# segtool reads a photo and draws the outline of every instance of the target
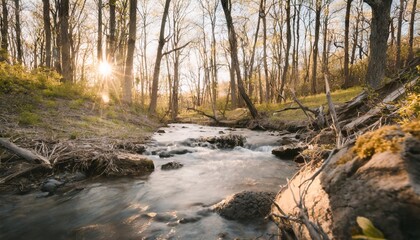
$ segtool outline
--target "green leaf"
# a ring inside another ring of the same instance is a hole
[[[362,230],[364,235],[371,238],[368,239],[375,238],[380,239],[384,239],[384,236],[382,232],[376,228],[370,220],[364,217],[360,217],[359,215],[356,220],[359,226]]]

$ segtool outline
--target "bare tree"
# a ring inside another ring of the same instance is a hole
[[[289,66],[289,59],[291,43],[291,15],[290,11],[291,5],[290,0],[287,0],[286,3],[286,48],[284,61],[284,66],[282,76],[281,84],[279,94],[283,95],[283,99],[284,99],[283,92],[287,77]]]
[[[370,0],[364,0],[372,9],[371,31],[370,40],[370,51],[368,67],[366,77],[366,82],[370,88],[376,89],[380,87],[383,79],[385,75],[386,57],[387,47],[387,40],[389,35],[390,13],[391,5],[393,0],[384,0],[380,1]]]
[[[137,0],[130,0],[129,23],[129,33],[126,63],[125,65],[125,69],[123,89],[123,102],[128,103],[132,103],[132,97],[133,75],[133,59],[135,47],[136,33],[136,24],[137,4]]]
[[[49,68],[51,67],[51,38],[52,40],[51,33],[51,28],[50,11],[50,7],[49,0],[43,0],[43,20],[44,24],[45,40],[45,66]]]
[[[163,54],[162,52],[165,44],[165,26],[169,11],[170,0],[165,0],[164,12],[163,13],[161,24],[157,51],[154,69],[153,76],[152,84],[151,101],[149,107],[149,113],[154,114],[156,113],[157,104],[158,90],[159,78],[160,70],[160,66]]]
[[[7,61],[8,59],[8,13],[7,2],[6,0],[2,0],[1,5],[2,3],[2,15],[1,34],[1,46],[0,61]]]
[[[314,38],[313,51],[312,58],[313,58],[312,62],[312,67],[311,86],[311,90],[312,94],[316,94],[317,90],[316,88],[317,84],[317,66],[318,50],[318,46],[320,27],[320,20],[322,7],[321,0],[314,0],[316,1],[315,6],[315,34]]]
[[[408,60],[414,59],[412,58],[414,57],[413,48],[414,31],[415,17],[417,4],[417,0],[413,0],[413,2],[410,19],[409,30],[409,47]]]
[[[61,0],[60,9],[60,22],[61,22],[60,26],[62,55],[61,58],[62,69],[63,79],[64,82],[72,82],[73,80],[73,72],[71,60],[70,49],[71,48],[69,32],[69,0]]]
[[[401,46],[402,24],[405,7],[404,6],[405,1],[404,0],[400,0],[399,7],[399,11],[397,25],[397,37],[396,46],[397,50],[396,55],[396,67],[397,69],[401,67]]]
[[[232,59],[232,66],[235,70],[238,84],[238,89],[241,96],[245,102],[251,114],[254,119],[260,117],[257,110],[246,93],[244,88],[238,60],[237,45],[236,35],[231,14],[231,0],[221,0],[221,2],[225,16],[227,25],[231,53]]]
[[[349,34],[350,22],[351,4],[353,0],[347,0],[346,5],[345,21],[345,25],[344,48],[344,64],[343,68],[344,72],[344,81],[343,88],[348,88],[350,85],[349,66]]]
[[[115,59],[114,59],[116,40],[115,34],[116,30],[116,0],[109,0],[109,34],[108,45],[107,54],[108,62],[114,63]]]
[[[102,8],[103,8],[102,4],[102,0],[98,0],[98,6],[97,4],[98,10],[98,31],[97,48],[97,58],[98,62],[99,62],[103,60],[102,51],[102,34],[103,36],[102,27]]]
[[[17,55],[17,59],[19,63],[22,63],[23,59],[23,53],[21,37],[21,30],[20,11],[20,5],[19,0],[16,0],[14,1],[15,5],[15,23],[16,41]]]

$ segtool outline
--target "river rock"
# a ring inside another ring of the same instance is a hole
[[[201,141],[207,142],[215,145],[219,148],[224,149],[229,148],[233,148],[237,146],[239,146],[243,147],[246,141],[246,138],[241,135],[238,135],[231,134],[227,135],[217,136],[205,138],[201,139]]]
[[[158,154],[160,158],[169,158],[174,156],[174,154],[169,153],[171,152],[163,151],[165,152],[161,152]]]
[[[304,199],[304,203],[311,221],[319,224],[330,239],[351,239],[353,235],[361,234],[361,230],[356,222],[357,217],[361,216],[369,219],[384,235],[385,239],[420,239],[420,196],[418,191],[420,186],[419,171],[420,173],[420,139],[407,136],[401,152],[384,152],[375,154],[370,158],[361,159],[357,157],[348,157],[352,150],[345,148],[339,151],[324,168],[321,174],[317,176],[311,184]],[[300,215],[293,196],[299,201],[299,188],[304,180],[308,179],[319,169],[308,166],[300,171],[298,175],[291,180],[290,184],[277,195],[275,201],[286,215],[295,216]],[[293,221],[290,225],[297,239],[311,239],[305,227]],[[280,214],[277,208],[273,206],[272,213]]]
[[[157,130],[157,133],[166,133],[165,130],[161,129]]]
[[[144,145],[130,142],[124,142],[117,145],[115,146],[119,149],[123,149],[130,152],[139,154],[143,154],[146,150],[146,149]]]
[[[188,154],[186,153],[191,153],[193,152],[187,149],[176,149],[174,150],[169,151],[170,154],[179,155]]]
[[[272,150],[272,154],[282,159],[292,159],[298,155],[301,152],[307,148],[307,146],[301,143],[296,143],[298,144],[291,144],[278,147]]]
[[[167,163],[161,166],[161,169],[164,170],[171,170],[178,169],[184,166],[182,165],[184,164],[182,164],[178,162],[171,162]]]
[[[109,176],[138,176],[150,173],[154,170],[154,165],[153,161],[136,154],[121,153],[117,154],[112,162],[114,166],[104,173]],[[97,171],[101,169],[96,169]]]
[[[270,212],[272,200],[274,199],[276,193],[270,192],[262,192],[245,191],[235,194],[216,204],[211,208],[218,213],[223,217],[230,220],[249,220],[262,219]]]
[[[57,189],[63,185],[64,185],[64,182],[59,181],[55,179],[48,179],[42,184],[41,189],[41,191],[46,192],[50,193],[48,194],[53,194]]]

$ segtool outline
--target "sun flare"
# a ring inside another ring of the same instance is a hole
[[[104,93],[102,93],[101,97],[103,102],[106,104],[109,103],[110,99],[108,94]]]
[[[100,62],[99,66],[99,70],[98,68],[100,74],[104,76],[106,76],[110,75],[112,71],[112,67],[111,66],[108,62],[104,61],[105,62]]]

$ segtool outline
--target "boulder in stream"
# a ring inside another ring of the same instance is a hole
[[[201,139],[202,142],[207,142],[215,145],[219,148],[223,149],[232,148],[239,146],[243,147],[246,141],[246,138],[241,135],[228,134],[230,135],[215,136]]]
[[[184,166],[182,165],[184,164],[182,164],[178,162],[171,162],[167,163],[161,166],[161,169],[164,170],[171,170],[178,169]]]
[[[50,195],[54,193],[58,188],[64,185],[64,182],[59,181],[55,179],[48,179],[42,184],[41,189],[41,191],[46,192],[48,192]]]
[[[214,205],[212,209],[223,217],[230,220],[240,220],[244,221],[262,219],[270,212],[271,208],[272,201],[275,197],[275,193],[271,192],[264,192],[244,191],[228,197],[224,200]]]
[[[307,146],[301,143],[296,143],[298,144],[291,144],[278,147],[272,150],[272,154],[282,159],[292,159],[298,155],[301,152],[307,148]]]

